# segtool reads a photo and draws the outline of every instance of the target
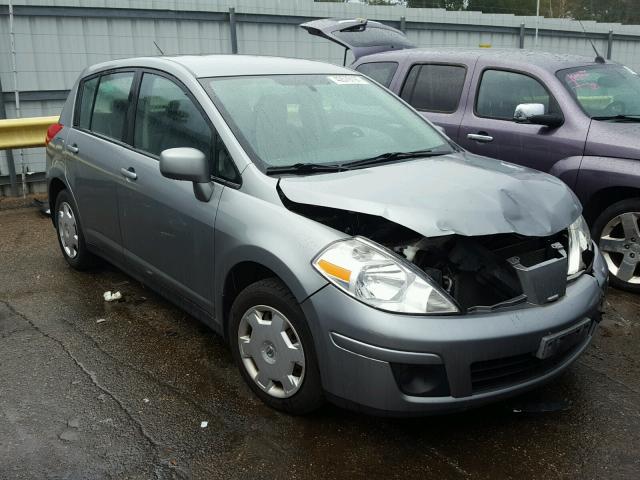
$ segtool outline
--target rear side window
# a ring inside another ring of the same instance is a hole
[[[129,105],[129,96],[134,76],[134,72],[125,72],[105,75],[100,78],[91,119],[90,129],[94,132],[119,141],[124,141],[126,134],[126,127],[127,113]]]
[[[134,135],[134,147],[157,156],[165,149],[180,147],[188,147],[195,148],[203,152],[211,163],[212,139],[212,131],[200,112],[184,90],[174,82],[162,76],[145,73],[142,79],[135,118]]]
[[[496,70],[488,70],[483,73],[476,102],[476,112],[478,116],[504,120],[513,120],[516,107],[520,104],[531,103],[543,104],[545,108],[545,113],[560,113],[559,108],[542,84],[535,79],[527,75],[515,72]]]
[[[416,109],[431,112],[452,113],[457,110],[461,96],[466,75],[466,68],[458,65],[426,64],[412,66],[400,96]]]
[[[91,112],[99,79],[99,76],[82,82],[79,94],[80,105],[76,117],[75,125],[83,129],[90,129],[91,116]]]
[[[398,66],[397,62],[375,62],[373,63],[367,63],[359,65],[356,70],[371,78],[387,88],[390,84]]]

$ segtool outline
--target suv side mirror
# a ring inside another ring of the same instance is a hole
[[[546,126],[552,128],[556,128],[560,126],[565,122],[561,115],[553,113],[545,114],[544,112],[545,108],[543,104],[535,103],[528,104],[518,104],[514,113],[514,120],[519,123],[526,123]]]
[[[204,154],[199,150],[188,147],[182,147],[163,150],[160,155],[159,169],[161,173],[164,177],[176,180],[189,181],[193,183],[194,194],[199,201],[207,202],[211,198],[213,191],[208,163]]]

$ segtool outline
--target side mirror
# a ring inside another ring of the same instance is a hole
[[[518,122],[528,122],[532,117],[540,115],[544,115],[545,111],[544,105],[539,103],[530,103],[528,104],[519,104],[516,108],[514,114],[514,119]]]
[[[199,201],[207,202],[211,198],[213,191],[208,163],[204,153],[196,149],[187,147],[164,149],[160,155],[159,169],[161,173],[164,177],[176,180],[189,181],[193,183],[194,194]]]
[[[552,128],[556,128],[560,126],[564,123],[564,118],[559,114],[554,113],[544,114],[545,109],[543,104],[532,103],[530,104],[519,104],[516,108],[514,114],[514,120],[519,123],[526,123],[545,126]]]

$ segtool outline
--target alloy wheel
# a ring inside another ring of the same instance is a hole
[[[604,228],[599,242],[600,248],[607,263],[610,273],[621,281],[633,284],[640,284],[640,228],[639,224],[640,212],[625,212],[611,219]]]
[[[249,375],[258,386],[266,393],[276,398],[288,398],[295,394],[300,388],[304,379],[305,369],[305,356],[300,337],[291,323],[280,311],[268,306],[260,305],[251,308],[243,315],[238,328],[238,344],[243,365]]]

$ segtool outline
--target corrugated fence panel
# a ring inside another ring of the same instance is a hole
[[[446,11],[441,9],[413,9],[338,3],[315,3],[311,0],[18,0],[13,2],[15,10],[14,25],[18,87],[26,99],[33,93],[46,100],[22,100],[21,116],[51,115],[59,113],[63,100],[47,100],[49,94],[56,98],[71,87],[78,75],[86,66],[116,58],[159,55],[161,49],[166,55],[231,53],[231,36],[229,22],[229,7],[236,8],[238,53],[297,57],[342,64],[344,51],[338,46],[307,34],[297,25],[311,18],[338,17],[346,18],[365,17],[400,26],[400,17],[405,17],[408,37],[419,46],[440,46],[514,48],[519,46],[519,28],[523,22],[526,26],[525,47],[534,48],[533,29],[537,20],[533,17]],[[602,55],[606,55],[608,30],[614,30],[613,59],[640,71],[640,26],[584,22],[585,28],[595,36],[594,42]],[[539,19],[538,49],[594,56],[578,22],[564,19]],[[12,92],[14,87],[10,51],[7,0],[0,0],[0,78],[4,92]],[[41,171],[45,166],[41,148],[24,151],[24,157],[15,151],[18,172],[23,158],[28,171]],[[9,118],[16,116],[12,95],[4,94]],[[8,172],[3,152],[0,156],[0,181]]]

